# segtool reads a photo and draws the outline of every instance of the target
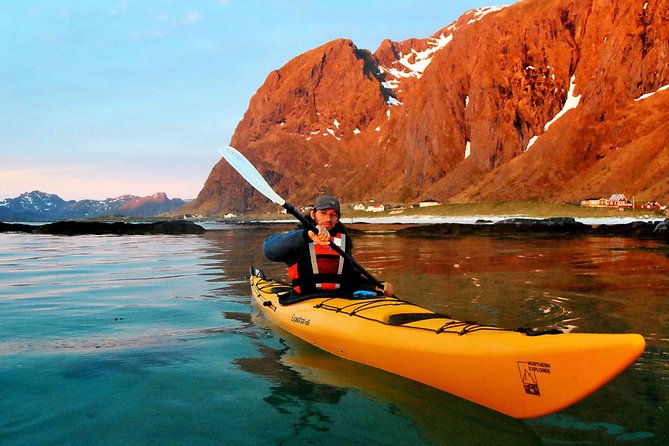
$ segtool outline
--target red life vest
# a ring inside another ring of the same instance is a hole
[[[309,258],[300,261],[288,267],[288,275],[291,280],[296,293],[306,294],[322,290],[331,290],[340,289],[342,280],[344,267],[344,258],[341,256],[329,246],[318,245],[312,242],[308,244]],[[346,238],[346,234],[342,233],[337,233],[329,239],[343,250],[345,250]]]

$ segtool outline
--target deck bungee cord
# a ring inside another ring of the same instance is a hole
[[[461,321],[444,314],[435,313],[410,302],[394,297],[361,298],[319,295],[314,297],[304,296],[299,301],[319,300],[313,304],[313,309],[322,309],[387,325],[419,330],[431,331],[437,334],[456,334],[460,336],[476,332],[485,331],[516,332],[531,336],[563,334],[562,330],[557,329],[539,330],[524,327],[516,328],[505,328],[487,324],[481,324],[475,321]],[[251,273],[264,279],[263,283],[259,285],[260,281],[251,284],[259,296],[270,295],[275,295],[280,302],[291,293],[291,286],[283,282],[267,279],[261,270],[251,267]],[[367,314],[382,307],[409,307],[400,312],[387,314],[385,318]],[[264,298],[263,305],[271,308],[276,311],[277,307],[272,300]],[[430,326],[410,325],[424,322],[430,320]],[[288,308],[291,303],[281,304]],[[418,311],[406,311],[413,309]]]

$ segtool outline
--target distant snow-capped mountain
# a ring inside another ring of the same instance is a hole
[[[115,215],[137,217],[151,217],[161,213],[170,212],[184,205],[186,201],[178,198],[169,199],[165,193],[157,193],[151,196],[143,197],[129,195],[101,200],[64,200],[57,195],[38,191],[22,193],[17,197],[0,200],[0,220],[54,220],[88,218]]]

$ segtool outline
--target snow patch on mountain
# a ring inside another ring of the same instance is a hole
[[[399,53],[399,59],[395,61],[389,66],[380,65],[380,74],[388,74],[393,79],[386,79],[382,84],[385,89],[398,91],[400,87],[402,79],[406,79],[411,78],[420,79],[436,53],[443,49],[453,40],[454,34],[458,29],[458,22],[454,22],[443,30],[438,36],[433,36],[426,39],[427,43],[427,48],[423,50],[418,50],[412,47],[407,54]],[[479,21],[488,14],[500,11],[509,5],[498,6],[479,8],[468,11],[465,16],[469,15],[472,17],[463,25],[469,25]],[[390,105],[401,105],[402,103],[395,98],[391,98],[386,102]]]
[[[577,108],[580,102],[581,95],[576,96],[574,93],[576,85],[576,81],[575,76],[572,76],[570,82],[570,86],[567,98],[563,107],[551,120],[545,124],[544,129],[544,133],[558,120],[568,112],[569,110]],[[536,135],[531,138],[525,150],[525,151],[529,150],[539,137],[541,135]]]
[[[397,89],[400,83],[399,79],[412,77],[416,78],[420,78],[425,70],[432,60],[434,54],[448,45],[451,41],[453,37],[452,33],[445,35],[443,33],[437,38],[431,37],[427,39],[428,43],[428,48],[423,51],[417,51],[413,49],[407,54],[400,54],[400,58],[392,64],[393,67],[380,66],[381,71],[387,73],[397,79],[385,81],[389,88],[393,89]]]
[[[500,11],[509,5],[501,5],[499,6],[485,7],[473,9],[469,12],[473,12],[473,17],[466,24],[472,24],[480,20],[485,16],[491,13]]]
[[[654,95],[659,92],[664,91],[669,89],[669,84],[665,85],[666,86],[661,87],[655,91],[642,95],[635,99],[633,100],[635,101],[639,101],[650,98]]]

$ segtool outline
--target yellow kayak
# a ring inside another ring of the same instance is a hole
[[[250,281],[254,303],[267,320],[296,336],[332,354],[381,369],[434,387],[505,414],[519,418],[539,417],[558,411],[582,399],[609,381],[632,363],[645,350],[644,338],[637,334],[603,334],[536,332],[529,330],[513,330],[456,320],[394,297],[372,297],[356,299],[332,297],[318,297],[292,303],[286,302],[291,288],[286,284],[266,278],[260,270],[252,269]]]

